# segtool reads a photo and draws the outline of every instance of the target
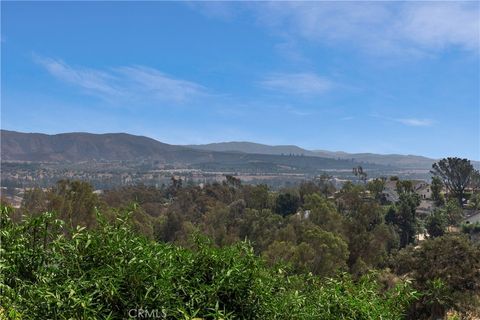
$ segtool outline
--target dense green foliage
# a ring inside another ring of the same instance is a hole
[[[462,207],[464,203],[465,189],[470,183],[472,176],[475,176],[475,170],[469,159],[453,158],[449,157],[440,160],[432,165],[432,174],[442,179],[443,183],[453,195],[457,198],[458,202]]]
[[[49,190],[29,189],[19,210],[4,210],[2,215],[1,274],[2,305],[5,310],[20,313],[25,318],[36,318],[28,310],[42,318],[69,317],[78,318],[101,317],[122,318],[132,308],[156,309],[167,318],[245,318],[380,319],[426,319],[443,316],[452,309],[464,316],[469,313],[479,315],[478,259],[480,231],[475,225],[458,228],[465,214],[454,194],[443,190],[438,179],[432,197],[433,213],[420,213],[417,209],[421,201],[414,182],[394,178],[346,183],[337,191],[327,175],[288,189],[272,191],[265,185],[246,185],[233,176],[227,176],[224,182],[195,186],[172,176],[170,185],[159,188],[137,185],[97,193],[87,182],[63,180]],[[386,184],[396,186],[397,200],[388,200],[385,194]],[[476,199],[478,192],[473,185],[465,192],[470,199]],[[129,212],[128,219],[122,212]]]
[[[169,319],[213,318],[276,319],[398,319],[405,315],[408,305],[419,296],[405,283],[400,283],[389,290],[383,289],[377,277],[373,274],[366,275],[355,282],[346,273],[334,278],[324,279],[311,275],[291,275],[282,267],[269,268],[256,256],[248,243],[243,242],[217,249],[203,237],[196,237],[189,248],[154,242],[133,232],[127,222],[127,215],[118,216],[114,223],[108,223],[102,218],[98,219],[100,226],[91,230],[81,226],[71,231],[71,236],[65,236],[63,232],[65,224],[49,213],[15,223],[11,220],[9,207],[2,207],[0,303],[3,316],[15,319],[77,319],[102,318],[121,319],[129,316],[133,310],[156,310],[161,317]]]
[[[422,316],[429,315],[440,317],[450,308],[462,311],[469,310],[478,310],[480,304],[478,292],[480,287],[480,252],[479,247],[474,245],[463,235],[450,234],[424,242],[419,248],[409,247],[397,255],[395,268],[398,274],[409,274],[414,280],[414,286],[425,294],[417,304],[415,319]]]
[[[447,224],[447,218],[443,210],[436,209],[433,213],[426,218],[425,225],[427,231],[430,237],[434,238],[436,237],[443,236],[445,233],[448,225]]]

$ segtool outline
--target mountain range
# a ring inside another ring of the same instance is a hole
[[[329,158],[293,155],[254,154],[235,151],[214,151],[175,145],[166,144],[147,137],[122,133],[102,134],[80,133],[67,133],[51,135],[36,133],[24,133],[12,131],[1,130],[1,161],[6,162],[40,162],[64,164],[69,163],[123,161],[130,162],[132,166],[141,162],[149,162],[158,165],[171,165],[177,167],[194,168],[212,171],[267,172],[289,172],[293,171],[314,173],[320,170],[338,170],[351,169],[353,165],[351,160],[340,160]],[[376,164],[366,164],[366,168],[378,168]]]
[[[147,137],[120,133],[103,134],[81,133],[66,133],[50,135],[39,133],[24,133],[12,131],[1,130],[1,161],[59,162],[107,161],[133,161],[139,159],[148,159],[161,160],[165,162],[178,162],[195,157],[208,157],[208,152],[203,152],[183,147],[166,144]]]
[[[96,134],[88,133],[66,133],[50,135],[39,133],[25,133],[5,130],[1,130],[0,134],[1,142],[1,161],[57,162],[67,162],[72,163],[90,161],[124,161],[153,160],[160,163],[209,169],[233,169],[251,167],[261,169],[286,167],[301,169],[350,169],[357,164],[368,168],[413,169],[429,170],[435,160],[421,156],[409,155],[333,152],[320,150],[308,150],[292,145],[285,145],[273,146],[249,142],[229,142],[198,145],[170,145],[147,137],[121,133]]]
[[[263,144],[248,142],[224,142],[220,143],[215,143],[199,145],[187,145],[187,147],[199,150],[207,150],[221,152],[231,151],[247,153],[278,155],[287,155],[291,154],[336,159],[352,160],[356,162],[376,164],[389,166],[393,166],[401,168],[424,169],[430,169],[432,164],[437,160],[421,156],[411,155],[388,154],[358,153],[348,153],[340,151],[335,152],[322,150],[307,150],[294,145],[282,145],[272,146]]]

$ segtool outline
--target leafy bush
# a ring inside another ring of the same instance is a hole
[[[479,293],[480,283],[480,248],[464,235],[460,234],[448,234],[432,239],[425,240],[417,247],[410,246],[397,253],[395,265],[397,274],[406,274],[413,279],[414,286],[424,294],[415,307],[415,319],[434,318],[434,319],[443,317],[449,309],[461,312],[478,312],[480,308],[480,297]]]
[[[88,319],[92,318],[119,319],[127,318],[131,309],[157,310],[156,314],[167,319],[189,319],[193,318],[220,319],[400,319],[407,307],[418,296],[405,282],[389,290],[382,289],[374,274],[370,274],[355,282],[345,273],[333,279],[322,279],[311,274],[291,275],[282,267],[269,268],[254,253],[249,243],[243,242],[221,248],[214,247],[207,238],[196,237],[192,248],[184,248],[170,244],[154,242],[133,232],[128,223],[129,213],[117,217],[114,223],[107,223],[101,215],[97,216],[98,227],[92,230],[81,227],[65,232],[63,222],[55,219],[54,214],[47,213],[15,223],[10,219],[11,208],[1,207],[0,317],[28,319]]]

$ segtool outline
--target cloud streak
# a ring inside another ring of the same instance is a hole
[[[400,14],[399,21],[394,29],[399,31],[401,37],[419,45],[423,47],[436,48],[434,49],[456,46],[471,50],[479,50],[480,46],[480,8],[477,2],[432,2],[427,3],[417,2],[404,6]]]
[[[392,119],[395,120],[395,121],[408,126],[421,127],[428,127],[433,125],[434,121],[430,119],[426,119],[408,118],[399,118],[397,119]]]
[[[415,127],[429,127],[435,124],[435,122],[433,119],[423,118],[424,119],[411,117],[412,118],[396,118],[375,114],[371,114],[371,117],[377,118],[393,122],[396,122],[402,124],[406,126]]]
[[[207,95],[207,89],[203,86],[193,82],[171,77],[155,69],[141,66],[134,66],[132,67],[122,67],[115,69],[118,75],[122,75],[122,79],[126,80],[126,87],[143,94],[147,94],[152,97],[161,100],[167,100],[182,103],[186,102],[194,98]]]
[[[286,94],[290,94],[306,96],[317,95],[322,94],[328,91],[332,88],[333,84],[331,81],[324,77],[322,77],[313,73],[274,73],[266,76],[259,82],[262,87],[271,90],[280,92]]]
[[[480,5],[476,1],[436,2],[387,2],[362,2],[358,3],[342,1],[336,2],[279,2],[248,3],[243,7],[253,18],[256,23],[265,28],[271,33],[290,42],[294,39],[327,45],[343,43],[351,47],[359,48],[370,54],[415,54],[420,55],[451,47],[457,48],[478,53],[480,48]],[[197,9],[203,13],[210,12],[215,13],[216,6],[210,4]],[[229,16],[234,16],[237,6],[230,5],[231,10],[227,11],[226,5],[222,4],[222,12],[229,12]]]
[[[81,67],[74,68],[59,60],[48,58],[42,58],[35,55],[34,60],[46,69],[46,71],[56,78],[62,81],[76,86],[94,94],[102,96],[115,96],[120,94],[121,92],[111,84],[115,79],[113,76],[105,72]]]
[[[172,77],[156,69],[142,66],[124,66],[103,70],[89,68],[69,65],[61,60],[35,56],[34,60],[46,70],[50,74],[59,80],[74,86],[83,90],[84,93],[111,101],[125,100],[130,101],[148,100],[153,101],[162,101],[181,104],[206,95],[208,90],[202,85],[189,81]]]

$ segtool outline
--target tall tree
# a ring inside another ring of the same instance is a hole
[[[336,191],[336,189],[332,179],[333,179],[333,177],[327,174],[323,173],[319,177],[315,179],[316,184],[318,185],[322,194],[328,197],[334,195]]]
[[[417,304],[413,305],[413,310],[408,319],[422,319],[422,314],[430,319],[443,319],[447,310],[451,309],[459,311],[472,310],[478,310],[479,306],[477,296],[480,285],[480,248],[463,235],[453,234],[446,235],[423,241],[416,249],[412,246],[400,251],[397,255],[394,267],[399,275],[407,274],[414,279],[412,286],[425,293]]]
[[[444,198],[442,194],[441,193],[443,187],[443,183],[441,178],[437,176],[433,176],[432,179],[431,185],[432,195],[432,199],[438,207],[444,204]]]
[[[287,216],[287,215],[296,213],[296,212],[300,205],[300,197],[295,194],[288,192],[284,193],[279,194],[275,202],[275,212],[283,216]]]
[[[457,202],[454,199],[450,199],[446,204],[444,208],[446,217],[449,224],[450,225],[457,225],[461,222],[464,217],[464,214],[462,209]]]
[[[385,187],[385,185],[386,179],[382,177],[383,178],[378,178],[371,181],[367,183],[367,188],[374,197],[377,200],[381,200],[382,196],[382,193]]]
[[[448,223],[446,215],[444,211],[440,209],[435,209],[435,211],[428,216],[425,221],[425,226],[427,231],[430,238],[435,238],[444,235],[447,228]]]
[[[416,213],[416,209],[420,202],[419,196],[414,193],[402,193],[399,200],[394,206],[390,207],[385,217],[386,222],[397,226],[400,237],[400,247],[402,248],[414,242],[418,223]]]
[[[25,215],[27,213],[33,215],[37,215],[46,211],[47,211],[47,194],[40,188],[35,188],[28,190],[26,190],[22,201],[22,210]]]
[[[454,157],[454,158],[449,157],[440,160],[439,162],[433,164],[432,167],[431,173],[441,178],[449,191],[452,195],[458,199],[460,205],[463,206],[465,193],[465,188],[469,185],[472,174],[474,172],[474,168],[468,159],[462,159]]]
[[[411,180],[397,180],[396,184],[396,188],[399,195],[406,194],[410,194],[414,193],[414,188],[413,184]]]
[[[94,227],[96,223],[95,207],[101,207],[101,202],[98,197],[94,192],[93,187],[87,182],[75,180],[71,181],[67,179],[58,181],[56,185],[47,193],[47,209],[58,213],[60,219],[65,220],[65,221],[69,227],[74,228],[78,225],[81,225],[89,227]]]
[[[353,170],[352,169],[354,175],[356,176],[366,184],[367,178],[367,173],[363,170],[362,166],[357,166],[359,167],[354,167]]]
[[[233,188],[237,188],[241,186],[241,181],[240,179],[235,177],[231,175],[225,175],[226,181],[225,179],[224,184]]]

